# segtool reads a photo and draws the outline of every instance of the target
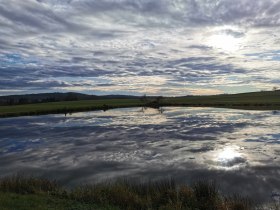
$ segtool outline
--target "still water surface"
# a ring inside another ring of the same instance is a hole
[[[268,202],[273,194],[277,196],[280,188],[280,112],[274,111],[256,111],[204,108],[184,108],[168,107],[161,114],[158,110],[135,108],[110,110],[106,112],[101,111],[77,113],[69,116],[55,115],[24,117],[0,119],[0,176],[4,176],[19,173],[46,177],[58,180],[64,184],[70,186],[119,177],[129,177],[145,179],[158,179],[164,177],[172,177],[181,182],[191,183],[199,179],[207,179],[216,180],[222,190],[231,193],[235,192]]]

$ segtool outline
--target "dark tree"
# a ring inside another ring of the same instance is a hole
[[[147,102],[147,97],[145,93],[141,98],[140,96],[140,100],[143,102]]]

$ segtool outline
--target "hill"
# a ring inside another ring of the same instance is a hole
[[[0,105],[4,106],[7,105],[18,105],[27,104],[44,103],[51,102],[70,101],[93,100],[114,99],[130,99],[137,98],[137,96],[121,95],[103,95],[105,96],[90,95],[79,93],[71,92],[65,93],[61,93],[55,92],[57,93],[46,93],[32,94],[18,95],[0,96]]]
[[[226,94],[206,96],[194,96],[176,97],[172,97],[166,98],[166,102],[169,103],[173,104],[190,105],[203,105],[207,106],[212,105],[224,106],[222,105],[229,106],[229,105],[236,106],[269,106],[280,105],[280,90],[275,90],[277,91],[268,91],[254,92],[234,94]]]
[[[104,110],[116,108],[135,107],[146,107],[159,108],[163,106],[176,106],[199,107],[209,107],[232,108],[244,109],[263,110],[280,110],[280,91],[265,91],[261,92],[256,92],[236,94],[229,94],[206,96],[195,96],[173,97],[163,97],[159,96],[148,97],[126,96],[120,95],[92,96],[83,94],[71,93],[62,94],[62,93],[47,94],[23,95],[29,100],[39,100],[35,103],[31,103],[10,105],[4,105],[0,106],[0,117],[11,117],[29,115],[51,114],[60,113],[65,114],[75,112],[99,110]],[[61,101],[49,102],[44,102],[46,96],[49,97],[51,96],[56,97]],[[5,96],[17,100],[24,96]]]

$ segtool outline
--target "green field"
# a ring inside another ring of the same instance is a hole
[[[33,115],[61,113],[67,113],[83,111],[98,110],[104,110],[112,108],[119,108],[130,107],[143,106],[145,102],[142,102],[138,99],[107,99],[105,100],[90,100],[76,101],[54,102],[47,103],[27,104],[23,105],[5,106],[0,106],[0,117],[11,117],[16,116]]]
[[[238,94],[226,95],[204,96],[169,97],[161,98],[149,98],[145,100],[135,99],[116,99],[94,100],[70,101],[43,103],[19,105],[5,106],[0,106],[0,117],[11,117],[29,115],[33,115],[50,114],[61,113],[65,114],[75,112],[97,110],[105,110],[115,108],[135,107],[148,106],[152,107],[167,106],[185,106],[216,107],[248,109],[265,110],[280,110],[280,91],[267,91],[265,92],[258,92]]]
[[[259,106],[280,106],[280,91],[266,91],[262,92],[254,92],[250,93],[234,94],[223,95],[205,96],[195,96],[183,97],[169,98],[166,100],[170,103],[178,104],[195,105],[199,105],[212,106],[210,105],[219,106],[250,106],[254,107]]]

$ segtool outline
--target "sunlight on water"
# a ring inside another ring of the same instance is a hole
[[[180,181],[192,181],[198,179],[217,179],[221,186],[231,186],[231,191],[252,194],[259,199],[267,199],[271,192],[280,190],[280,181],[275,177],[280,177],[280,143],[280,134],[279,129],[280,115],[270,111],[256,111],[204,108],[165,107],[162,113],[155,109],[128,108],[94,112],[74,113],[70,115],[51,115],[0,119],[0,176],[18,173],[28,173],[53,178],[70,185],[92,182],[123,176],[135,177],[156,178],[171,176]],[[251,190],[257,184],[261,191],[257,192]],[[238,185],[232,183],[244,183]]]
[[[229,146],[227,147],[226,147],[220,151],[217,152],[217,161],[221,166],[229,168],[233,167],[237,167],[241,164],[245,162],[245,160],[242,156],[240,152],[238,151],[238,147],[236,146]]]
[[[54,125],[63,127],[68,126],[73,126],[74,124],[77,126],[84,126],[85,124],[90,125],[94,125],[98,124],[111,126],[115,125],[141,125],[162,124],[167,122],[166,116],[161,114],[159,110],[155,109],[136,108],[132,110],[129,108],[125,108],[121,110],[119,109],[109,110],[105,112],[104,111],[88,112],[75,113],[61,121],[59,125]],[[123,114],[127,111],[130,114]]]
[[[236,158],[236,157],[240,157],[240,153],[239,153],[233,148],[228,147],[230,148],[225,148],[223,151],[218,154],[218,160],[222,162],[227,162],[232,160]]]

